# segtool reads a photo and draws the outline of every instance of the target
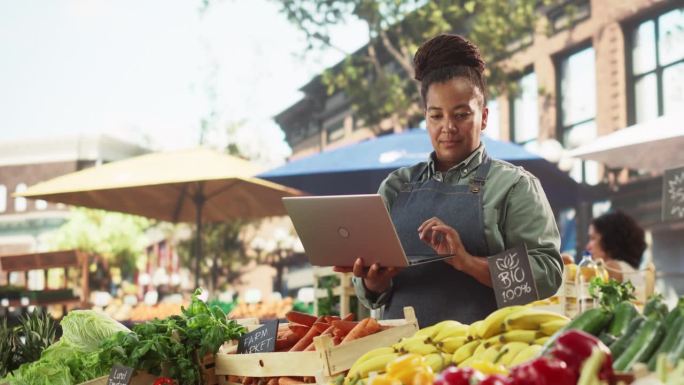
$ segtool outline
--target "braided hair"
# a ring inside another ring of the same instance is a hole
[[[478,88],[482,97],[481,106],[485,106],[486,94],[486,84],[483,74],[485,67],[485,63],[480,54],[478,47],[460,35],[448,34],[441,34],[427,41],[420,46],[413,58],[415,74],[414,78],[421,82],[421,95],[425,106],[426,102],[426,95],[430,85],[434,83],[443,83],[455,78],[459,77],[468,79],[474,87]]]

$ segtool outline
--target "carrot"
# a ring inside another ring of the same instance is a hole
[[[296,344],[299,338],[294,332],[288,331],[289,333],[282,336],[276,339],[275,347],[276,351],[286,351]]]
[[[278,385],[279,381],[278,377],[274,377],[269,379],[266,385]]]
[[[330,323],[320,322],[315,322],[312,327],[312,328],[316,328],[319,333],[323,333],[326,330],[331,326]]]
[[[339,320],[341,321],[333,321],[333,325],[338,329],[342,331],[345,335],[355,328],[359,323],[360,322],[352,321],[345,321]]]
[[[353,320],[355,316],[354,313],[349,313],[342,318],[343,321],[351,321]]]
[[[340,344],[343,338],[344,337],[340,337],[336,336],[333,339],[333,345],[335,345],[335,346]]]
[[[291,377],[279,377],[278,381],[278,385],[299,385],[305,383],[297,379],[295,379]]]
[[[319,335],[324,329],[322,323],[318,325],[314,324],[309,330],[289,351],[301,351],[307,347],[313,340],[314,337]]]
[[[308,326],[312,326],[318,319],[317,317],[312,315],[300,312],[294,311],[289,311],[285,316],[288,321],[291,322],[297,323]]]
[[[369,317],[363,320],[347,334],[341,342],[342,343],[361,338],[377,332],[380,330],[380,326],[378,322],[374,319]]]
[[[329,327],[320,334],[320,336],[327,335],[332,335],[332,334],[335,329],[335,327],[331,325]],[[303,350],[306,351],[311,351],[315,350],[315,343],[312,339],[312,342]]]
[[[297,335],[298,339],[300,339],[308,332],[310,328],[313,324],[309,326],[306,326],[298,324],[290,324],[289,329],[296,335]]]

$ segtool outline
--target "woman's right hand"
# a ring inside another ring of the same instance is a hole
[[[377,262],[369,267],[371,268],[366,268],[362,258],[357,258],[353,266],[351,267],[342,267],[336,266],[332,269],[337,272],[353,272],[355,277],[362,278],[365,286],[369,291],[376,293],[383,293],[389,289],[392,278],[398,274],[403,269],[399,267],[381,267]]]

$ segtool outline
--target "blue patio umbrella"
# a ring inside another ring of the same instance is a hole
[[[376,193],[381,182],[391,171],[426,160],[433,149],[426,130],[414,129],[405,132],[377,137],[292,161],[258,175],[258,177],[318,195],[359,194]],[[566,174],[558,169],[556,165],[526,150],[517,144],[496,140],[483,135],[482,139],[490,156],[523,167],[539,178],[552,206],[556,209],[575,206],[579,186]]]

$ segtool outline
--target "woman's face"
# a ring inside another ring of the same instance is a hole
[[[428,130],[437,158],[437,166],[439,170],[445,171],[459,163],[469,156],[480,144],[480,133],[487,125],[488,108],[483,108],[482,94],[478,88],[465,78],[457,77],[442,83],[433,83],[428,89],[426,96],[426,108],[425,115]]]
[[[589,226],[588,234],[589,240],[586,246],[587,251],[591,253],[593,258],[596,260],[601,259],[606,261],[611,259],[603,249],[602,250],[601,243],[601,234],[595,229],[593,225]]]

